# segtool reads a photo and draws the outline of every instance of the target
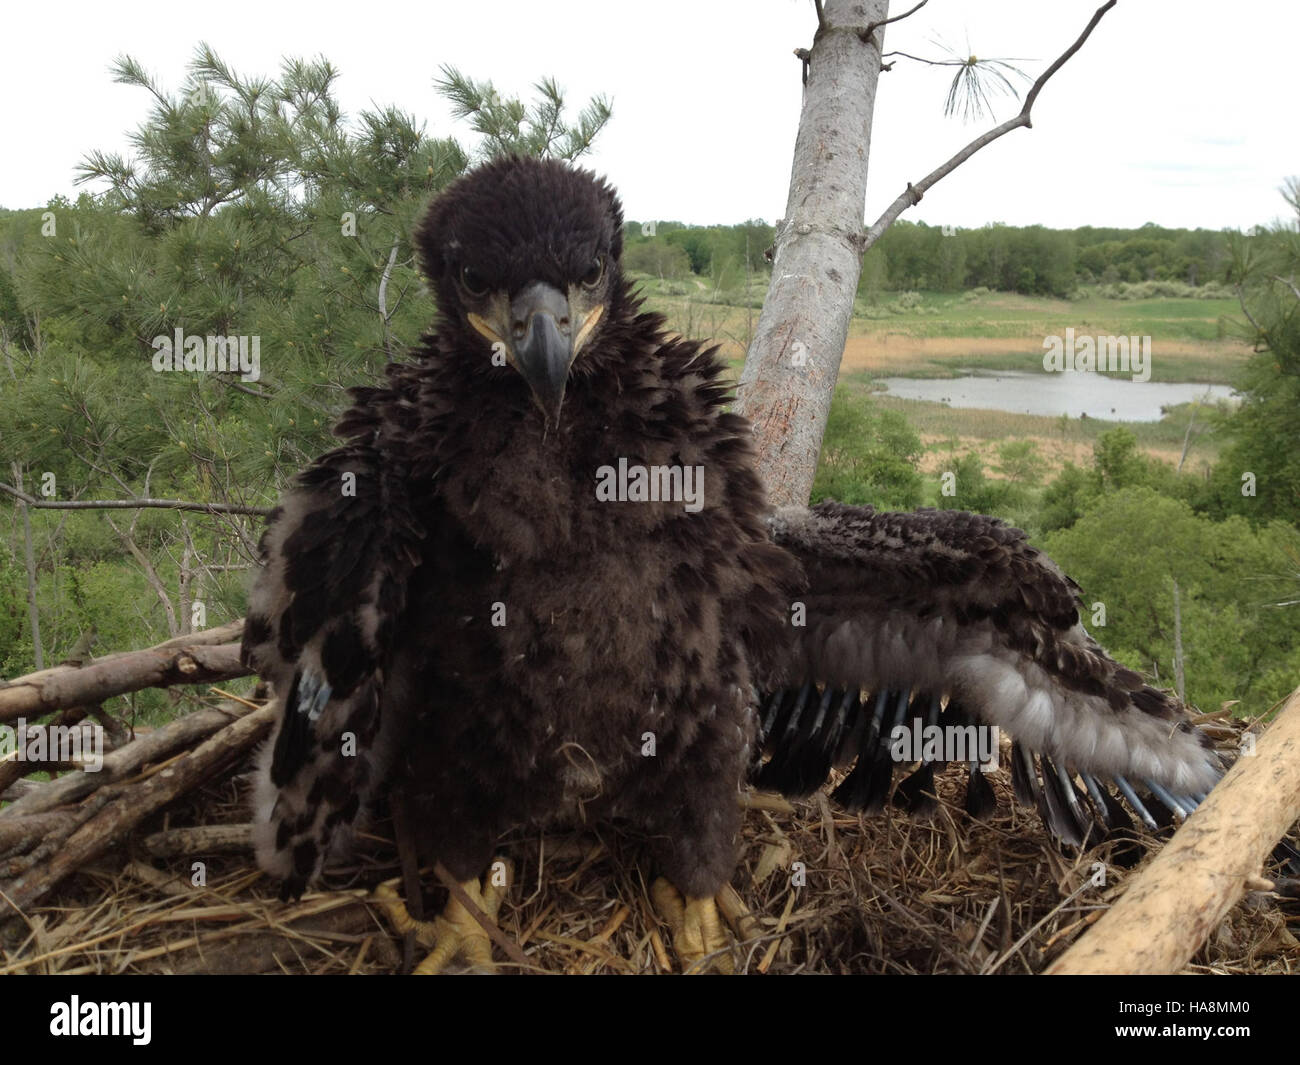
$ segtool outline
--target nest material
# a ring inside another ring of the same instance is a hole
[[[773,973],[1039,973],[1101,915],[1140,868],[1124,870],[1112,842],[1078,855],[1063,849],[1048,836],[1036,812],[1015,806],[1008,774],[1002,770],[992,778],[1000,809],[989,821],[974,821],[961,809],[960,783],[952,773],[937,779],[938,805],[928,817],[846,814],[821,794],[799,803],[752,795],[739,846],[739,863],[723,908],[736,936],[738,970]],[[382,820],[358,837],[351,860],[331,869],[324,888],[289,904],[278,901],[277,886],[257,870],[248,848],[247,755],[209,775],[195,789],[141,820],[125,837],[0,927],[0,973],[392,973],[410,965],[411,953],[391,929],[370,892],[399,873],[390,824]],[[649,903],[650,865],[642,839],[615,827],[514,835],[498,848],[514,867],[514,881],[498,923],[536,971],[559,973],[651,973],[676,969],[666,929]],[[1268,895],[1250,892],[1192,960],[1187,972],[1276,974],[1300,972],[1300,907]],[[426,870],[425,910],[435,913],[447,896]],[[1137,850],[1150,855],[1162,841],[1144,835]]]

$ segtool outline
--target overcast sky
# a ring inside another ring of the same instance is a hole
[[[427,121],[430,133],[470,136],[431,88],[440,63],[452,63],[477,79],[492,79],[503,93],[524,92],[541,76],[554,75],[577,106],[596,91],[612,96],[615,116],[586,163],[607,174],[622,192],[628,217],[726,223],[782,215],[802,94],[794,47],[810,45],[815,21],[810,0],[655,0],[647,4],[588,0],[508,0],[303,6],[229,0],[218,5],[165,3],[10,5],[4,17],[8,45],[0,72],[1,207],[36,207],[55,194],[75,195],[73,167],[90,149],[126,150],[124,134],[146,118],[148,93],[112,82],[108,66],[120,52],[135,56],[169,88],[178,88],[197,41],[205,40],[240,74],[276,74],[281,56],[326,56],[341,72],[337,93],[347,112],[393,103]],[[1300,3],[1290,0],[1120,0],[1079,54],[1053,78],[1035,105],[1033,130],[1018,130],[987,148],[934,188],[906,217],[938,224],[1142,225],[1245,227],[1277,218],[1284,205],[1276,190],[1286,175],[1300,173],[1294,106]],[[932,0],[920,13],[887,29],[885,46],[939,59],[946,43],[963,54],[1011,58],[1035,77],[1081,32],[1098,0]],[[871,146],[867,218],[872,220],[910,180],[922,176],[989,124],[942,117],[950,70],[901,61],[881,79]],[[1000,98],[996,118],[1010,117],[1018,105]],[[912,5],[896,0],[894,14]]]

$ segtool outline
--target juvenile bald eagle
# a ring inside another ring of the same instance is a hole
[[[506,829],[558,820],[620,820],[645,830],[661,873],[686,899],[660,889],[685,963],[726,951],[713,899],[732,874],[741,790],[755,771],[761,783],[802,794],[824,783],[833,767],[855,764],[836,795],[852,805],[878,806],[890,792],[892,728],[912,720],[997,724],[1017,738],[1016,783],[1062,836],[1080,841],[1093,824],[1125,817],[1103,782],[1112,779],[1147,818],[1138,783],[1180,813],[1213,785],[1219,769],[1178,705],[1108,658],[1080,626],[1077,587],[1016,531],[993,519],[953,511],[889,514],[832,504],[771,512],[756,474],[749,423],[731,411],[718,352],[667,334],[662,317],[643,313],[620,269],[622,207],[605,182],[559,162],[512,158],[481,166],[437,197],[416,236],[420,262],[437,298],[438,320],[408,359],[389,365],[385,386],[359,388],[335,432],[346,442],[304,471],[270,519],[244,637],[244,655],[272,684],[284,708],[258,771],[256,833],[259,861],[296,895],[318,874],[337,837],[385,795],[402,801],[423,859],[442,862],[474,903],[491,908],[479,881]],[[436,928],[435,969],[455,953],[487,963],[486,937],[456,892]],[[935,766],[932,756],[898,791],[922,802]],[[987,784],[972,772],[973,805],[988,799]]]

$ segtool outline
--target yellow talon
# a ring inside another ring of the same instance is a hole
[[[400,936],[414,931],[417,944],[432,950],[412,972],[417,975],[429,975],[441,973],[458,956],[473,970],[488,973],[496,971],[491,954],[491,941],[487,933],[455,893],[451,895],[441,915],[431,922],[413,919],[397,891],[398,878],[381,884],[375,889],[374,898],[384,908],[390,923]],[[495,861],[485,887],[475,880],[464,881],[460,886],[470,900],[486,917],[495,923],[502,902],[509,890],[512,874],[509,862]]]
[[[729,940],[723,928],[714,898],[687,898],[666,879],[660,878],[652,884],[651,893],[653,901],[660,914],[672,930],[674,946],[683,964],[684,972],[696,974],[711,971],[730,974],[735,971]]]

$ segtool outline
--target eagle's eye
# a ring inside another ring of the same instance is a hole
[[[476,271],[466,265],[461,268],[460,279],[462,285],[468,294],[476,298],[486,295],[489,287],[485,279]]]
[[[580,279],[582,285],[589,289],[595,288],[603,277],[606,259],[604,255],[597,255],[584,275]]]

